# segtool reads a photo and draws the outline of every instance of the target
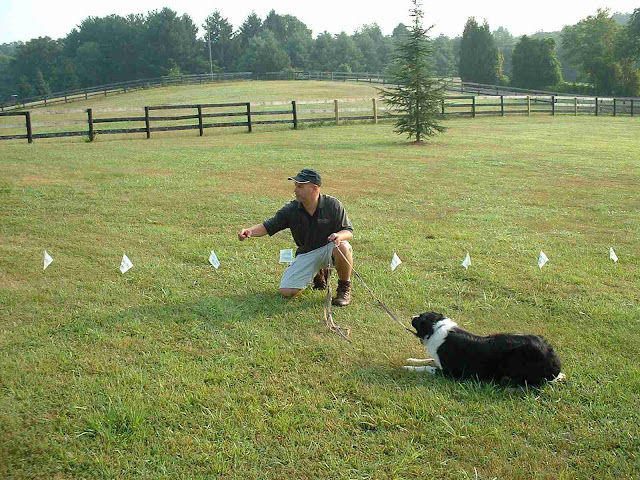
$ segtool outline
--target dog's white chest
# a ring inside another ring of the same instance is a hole
[[[434,360],[438,368],[443,369],[438,354],[438,350],[444,342],[448,334],[453,328],[457,327],[457,324],[448,318],[446,318],[438,322],[434,325],[434,333],[427,339],[423,341],[428,353]]]

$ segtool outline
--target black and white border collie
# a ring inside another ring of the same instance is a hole
[[[487,336],[478,336],[463,329],[450,319],[439,313],[427,312],[412,317],[412,325],[432,359],[407,359],[411,362],[430,362],[436,366],[405,366],[408,370],[419,371],[426,371],[433,374],[440,369],[444,375],[459,379],[474,378],[481,380],[504,382],[520,385],[540,386],[546,381],[561,381],[566,378],[561,372],[561,362],[551,345],[540,336],[519,334],[495,334]]]

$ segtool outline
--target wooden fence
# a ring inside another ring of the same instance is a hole
[[[93,113],[110,113],[114,110],[142,112],[142,108],[134,109],[74,110],[86,114],[86,121],[77,121],[39,124],[35,126],[58,126],[67,127],[85,124],[85,129],[34,133],[31,112],[0,112],[0,117],[24,117],[24,123],[4,125],[0,124],[0,128],[13,128],[17,133],[9,135],[0,135],[0,140],[27,139],[29,143],[38,138],[85,136],[92,142],[98,134],[129,134],[144,133],[148,139],[155,132],[186,130],[197,130],[202,137],[206,128],[243,127],[250,133],[255,125],[291,124],[295,130],[303,123],[331,123],[337,125],[344,121],[374,121],[393,118],[398,112],[384,105],[379,107],[376,99],[349,99],[345,100],[310,100],[304,101],[251,103],[247,102],[211,104],[148,106],[144,107],[144,115],[96,117]],[[634,117],[637,113],[638,104],[632,99],[608,99],[580,97],[551,96],[447,96],[441,101],[440,112],[441,117],[465,117],[545,114],[554,115],[608,115]],[[26,134],[17,132],[19,128],[26,128]],[[151,112],[174,112],[173,116],[167,113],[154,114]],[[332,109],[321,106],[333,103]],[[101,128],[101,124],[112,126],[111,128]]]
[[[378,73],[360,72],[285,71],[259,74],[252,72],[225,73],[221,72],[210,74],[195,74],[159,77],[107,84],[70,91],[52,93],[45,95],[19,99],[9,102],[0,103],[0,112],[85,100],[91,97],[128,93],[135,90],[174,85],[199,84],[237,80],[319,80],[364,83],[384,85],[392,85],[396,83],[396,79],[392,76]],[[463,81],[459,78],[439,78],[449,93],[497,96],[503,95],[558,96],[567,96],[567,93],[525,89],[507,86],[489,85]],[[634,100],[637,104],[640,98],[625,97],[617,100],[626,101]],[[594,98],[587,95],[571,95],[571,97],[586,98]]]
[[[254,75],[250,72],[225,73],[221,73],[171,76],[159,77],[107,84],[67,91],[50,93],[46,95],[40,95],[17,99],[13,101],[0,103],[0,112],[31,107],[48,106],[55,104],[68,103],[80,100],[86,100],[93,97],[126,93],[137,90],[174,85],[195,84],[240,80],[253,79]]]

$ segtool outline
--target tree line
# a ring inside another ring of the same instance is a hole
[[[0,102],[108,83],[161,76],[195,73],[249,71],[259,73],[292,70],[303,70],[386,73],[392,66],[394,48],[410,29],[400,23],[390,35],[384,35],[377,24],[365,25],[352,34],[322,32],[314,38],[310,29],[295,16],[278,14],[273,10],[263,19],[252,12],[236,30],[219,10],[214,10],[199,28],[187,14],[179,15],[168,7],[143,14],[86,18],[64,38],[53,39],[46,37],[0,45]],[[514,37],[503,26],[492,32],[486,21],[480,25],[473,17],[468,19],[461,36],[450,38],[443,35],[430,39],[433,71],[436,75],[445,77],[460,76],[463,80],[482,83],[607,95],[639,96],[640,8],[629,14],[610,14],[608,10],[602,10],[561,31]]]

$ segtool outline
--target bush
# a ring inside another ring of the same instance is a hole
[[[553,86],[549,87],[549,90],[560,93],[574,94],[579,95],[594,95],[594,90],[592,86],[588,84],[583,83],[571,82],[567,82],[563,81]]]

